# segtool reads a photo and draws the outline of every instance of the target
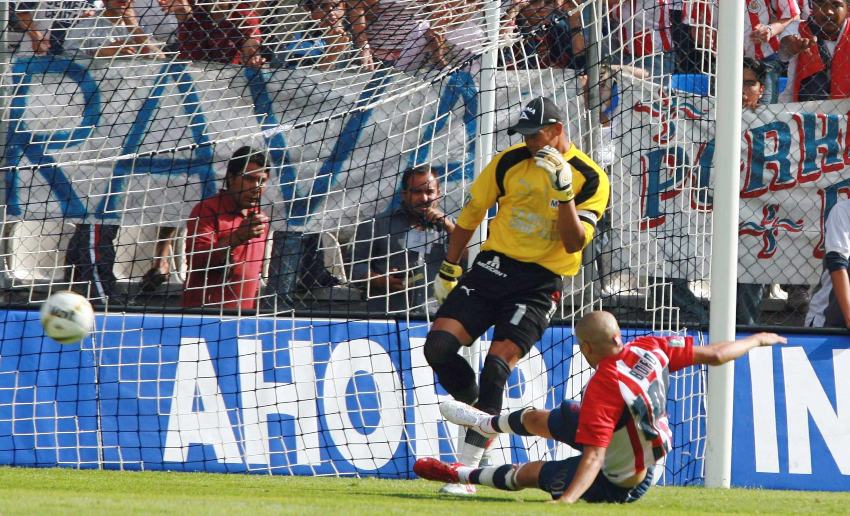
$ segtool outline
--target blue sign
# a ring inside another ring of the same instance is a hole
[[[0,351],[0,464],[223,472],[259,472],[302,475],[368,475],[389,478],[410,478],[415,457],[436,456],[451,462],[458,429],[444,421],[437,405],[448,396],[436,383],[422,352],[428,325],[390,321],[357,321],[155,315],[151,314],[98,316],[96,331],[80,345],[60,345],[43,336],[36,312],[2,311]],[[577,398],[591,373],[578,354],[570,327],[552,327],[511,373],[503,406],[510,411],[529,406],[553,408],[566,398]],[[688,442],[695,435],[703,435],[700,397],[688,394],[702,392],[699,372],[674,379],[672,388],[679,400],[670,402],[671,421],[680,444],[667,459],[665,483],[683,484],[700,480],[699,440]],[[515,463],[563,458],[575,452],[564,445],[540,438],[503,435],[496,459]]]
[[[757,348],[736,363],[735,372],[732,466],[732,484],[739,486],[790,489],[850,491],[850,338],[841,336],[813,336],[795,335],[785,347]]]

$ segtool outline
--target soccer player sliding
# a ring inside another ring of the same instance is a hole
[[[643,336],[623,345],[618,324],[613,315],[602,310],[586,314],[574,327],[581,353],[595,372],[586,386],[581,403],[568,399],[552,411],[527,408],[503,415],[492,415],[457,401],[443,402],[439,408],[446,419],[490,438],[500,433],[556,439],[582,451],[581,455],[558,461],[538,461],[520,465],[505,465],[480,468],[445,463],[433,458],[418,459],[413,471],[422,478],[452,483],[484,485],[510,491],[533,487],[549,492],[553,499],[565,503],[573,503],[580,499],[590,502],[631,503],[643,496],[652,484],[655,466],[671,449],[672,433],[668,425],[666,406],[670,373],[697,364],[719,365],[741,357],[753,348],[787,343],[785,338],[773,333],[759,333],[738,340],[714,343],[706,346],[694,346],[692,337],[661,337]]]

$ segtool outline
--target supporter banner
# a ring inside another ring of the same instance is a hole
[[[31,219],[62,216],[68,219],[106,220],[126,224],[170,222],[181,226],[195,202],[218,191],[227,160],[237,147],[247,144],[270,149],[274,168],[263,208],[272,214],[273,229],[314,224],[318,229],[343,225],[385,208],[396,192],[398,172],[413,164],[431,162],[446,178],[446,210],[456,211],[463,197],[459,182],[472,177],[478,113],[478,89],[471,73],[461,70],[432,85],[398,73],[391,77],[384,71],[359,75],[336,72],[317,74],[310,69],[252,70],[206,63],[135,61],[125,66],[107,66],[101,61],[71,60],[53,56],[23,58],[15,61],[4,80],[11,92],[5,166],[5,204],[8,217]],[[575,124],[580,122],[582,109],[570,70],[526,71],[515,77],[498,75],[497,125],[505,127],[518,116],[521,98],[547,93],[561,99]]]
[[[408,479],[415,457],[438,456],[450,461],[458,429],[443,422],[437,403],[448,395],[434,385],[434,376],[422,353],[427,326],[383,321],[348,322],[329,320],[222,319],[215,317],[132,315],[98,317],[98,331],[81,345],[59,345],[43,336],[36,312],[2,312],[2,338],[0,342],[0,460],[1,464],[236,472],[264,471],[281,475],[355,474]],[[572,358],[578,353],[569,327],[551,327],[510,376],[504,407],[514,409],[529,406],[553,408],[565,398],[578,398],[590,370],[582,360]],[[702,434],[701,375],[674,376],[672,390],[680,398],[669,405],[678,448],[667,460],[667,483],[692,483],[701,471],[700,441],[689,441]],[[501,436],[502,462],[563,458],[575,453],[569,447],[539,438]]]
[[[732,483],[737,486],[811,490],[850,491],[850,349],[846,336],[794,336],[789,345],[775,348],[758,348],[736,363],[733,426]]]
[[[673,94],[651,84],[624,77],[622,116],[614,120],[621,162],[614,170],[612,223],[627,230],[615,233],[614,249],[624,249],[617,258],[622,266],[638,263],[648,264],[643,274],[698,279],[708,272],[712,200],[709,190],[714,183],[712,164],[715,152],[713,125],[713,100],[680,92]],[[850,157],[847,143],[849,100],[768,105],[743,114],[739,241],[739,279],[744,282],[815,284],[822,268],[824,221],[835,203],[850,196],[850,180],[847,173]]]

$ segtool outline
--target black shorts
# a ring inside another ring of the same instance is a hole
[[[613,483],[600,471],[590,486],[580,498],[589,503],[632,503],[641,498],[651,487],[654,475],[654,466],[648,466],[645,479],[638,485],[632,488],[621,487]],[[581,455],[562,460],[545,462],[540,471],[538,478],[538,487],[552,496],[553,500],[559,499],[569,486],[574,478],[581,460]]]
[[[472,337],[480,337],[490,326],[494,326],[493,341],[508,339],[520,346],[523,357],[540,338],[547,327],[559,303],[562,289],[562,277],[537,264],[518,261],[493,251],[486,251],[479,254],[469,271],[465,273],[436,314],[436,318],[444,317],[458,320]]]

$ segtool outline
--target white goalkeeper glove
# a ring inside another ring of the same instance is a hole
[[[568,202],[574,199],[574,195],[572,185],[572,171],[560,151],[551,146],[545,146],[534,154],[534,158],[536,165],[545,170],[549,176],[550,181],[553,187],[558,193],[558,200],[561,202]]]
[[[439,304],[443,303],[451,291],[457,285],[459,277],[463,274],[463,270],[461,266],[444,260],[440,267],[439,272],[434,281],[434,297]]]

